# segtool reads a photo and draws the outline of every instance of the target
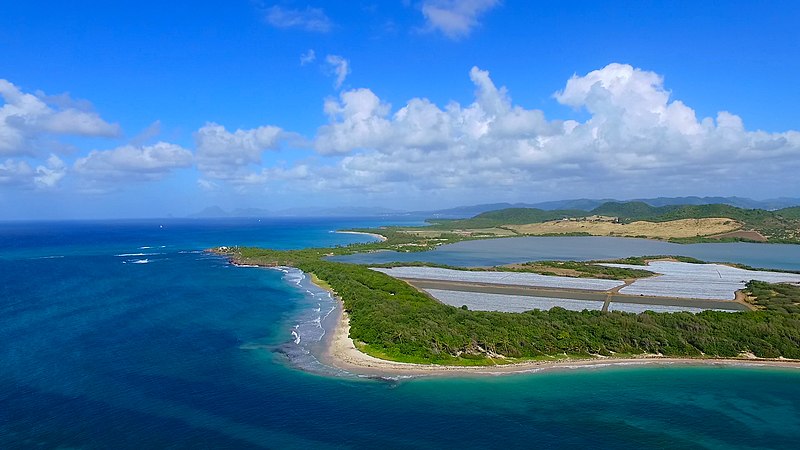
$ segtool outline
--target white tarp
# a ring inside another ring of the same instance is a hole
[[[751,280],[758,280],[772,283],[783,282],[800,283],[800,274],[746,270],[719,264],[697,264],[669,261],[653,261],[647,266],[623,264],[601,264],[611,267],[639,269],[643,268],[661,275],[653,277],[640,279],[619,291],[624,294],[724,300],[735,300],[735,291],[745,288],[746,283]]]
[[[542,275],[531,273],[492,271],[472,271],[458,270],[430,267],[397,267],[393,268],[374,268],[372,269],[397,278],[407,278],[448,281],[529,286],[576,289],[602,291],[609,290],[624,284],[622,281],[590,278],[578,278]]]

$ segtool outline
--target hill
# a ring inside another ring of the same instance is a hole
[[[657,207],[638,201],[626,202],[607,202],[589,211],[575,209],[553,210],[549,211],[536,208],[508,208],[479,214],[470,219],[452,220],[430,219],[431,230],[465,230],[498,228],[522,234],[582,234],[639,236],[632,231],[624,231],[624,225],[639,222],[665,223],[661,226],[630,227],[636,229],[653,230],[652,235],[645,233],[642,237],[693,239],[714,235],[718,239],[800,243],[800,206],[774,211],[759,209],[746,209],[723,204],[697,205],[668,205]],[[538,224],[562,220],[561,227],[516,227],[520,225]],[[696,232],[686,233],[687,219],[703,219],[695,224]],[[684,229],[671,235],[666,229],[673,223]],[[608,226],[609,221],[619,225]],[[582,221],[580,225],[575,225],[575,221]],[[603,230],[595,232],[599,227]],[[602,221],[603,227],[598,226]]]

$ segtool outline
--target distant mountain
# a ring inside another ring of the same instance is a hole
[[[613,199],[573,199],[569,200],[564,200],[543,202],[532,204],[531,207],[544,210],[578,210],[589,211],[599,206],[603,203],[617,201]]]
[[[535,203],[496,203],[472,205],[429,211],[416,211],[412,213],[430,218],[470,218],[486,212],[512,208],[530,208],[548,211],[561,210],[574,210],[591,211],[609,202],[624,203],[628,204],[634,202],[656,207],[680,205],[699,205],[722,204],[747,209],[758,209],[773,210],[796,206],[800,206],[800,198],[779,198],[760,201],[741,197],[706,197],[691,196],[687,197],[666,197],[646,198],[623,201],[612,199],[573,199],[541,202]]]
[[[578,209],[590,211],[608,202],[628,203],[635,202],[645,203],[651,206],[656,207],[679,205],[701,205],[722,204],[747,209],[758,209],[773,210],[796,206],[800,206],[800,198],[781,198],[762,200],[756,200],[740,197],[707,197],[690,196],[686,197],[668,197],[642,198],[623,201],[611,199],[603,199],[599,200],[587,199],[568,200],[536,203],[529,206],[535,208],[548,210],[553,209]]]
[[[534,206],[522,203],[493,203],[491,204],[483,204],[457,207],[453,208],[430,211],[415,211],[411,214],[416,214],[434,218],[461,218],[472,217],[485,212],[511,208],[526,208]]]
[[[247,217],[411,217],[441,219],[456,219],[471,218],[486,212],[515,208],[524,208],[548,211],[572,211],[577,210],[589,212],[609,203],[625,204],[632,217],[639,217],[641,214],[634,214],[632,208],[639,208],[642,215],[646,212],[643,205],[657,208],[682,205],[727,205],[747,209],[777,210],[800,205],[800,198],[780,198],[764,200],[755,200],[739,197],[690,197],[665,197],[647,198],[624,201],[609,199],[575,199],[530,203],[495,203],[461,206],[452,208],[424,211],[405,211],[380,207],[306,207],[293,208],[274,211],[257,208],[242,208],[226,211],[218,206],[211,206],[188,216],[194,218]],[[629,216],[626,214],[612,214],[606,215]],[[602,208],[597,214],[603,213]]]
[[[188,217],[193,218],[216,218],[229,217],[229,213],[224,210],[218,206],[211,206],[204,209],[198,212],[189,215]]]
[[[690,196],[688,197],[662,197],[646,199],[637,199],[631,201],[640,201],[656,207],[674,205],[696,205],[723,204],[748,209],[767,209],[767,210],[784,208],[790,206],[800,205],[800,199],[792,199],[788,198],[767,200],[762,201],[739,197],[704,197]]]

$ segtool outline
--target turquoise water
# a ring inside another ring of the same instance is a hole
[[[362,236],[329,233],[341,227],[378,225],[375,221],[318,220],[280,221],[229,220],[225,221],[193,221],[0,224],[0,448],[198,448],[498,448],[503,447],[688,448],[794,448],[800,436],[800,370],[737,367],[613,367],[482,378],[379,380],[318,374],[296,369],[296,360],[287,358],[294,327],[324,313],[319,300],[294,283],[291,272],[230,266],[225,260],[198,252],[212,245],[262,245],[285,249],[311,245],[341,245],[366,239]]]

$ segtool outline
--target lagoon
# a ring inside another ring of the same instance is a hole
[[[519,237],[464,241],[438,247],[433,250],[424,252],[401,253],[388,251],[332,257],[337,261],[367,264],[422,261],[456,266],[477,267],[545,260],[603,260],[646,255],[677,255],[691,257],[710,262],[726,262],[743,264],[758,268],[800,271],[800,245],[783,244],[733,243],[678,244],[647,239],[585,236],[572,237]]]

